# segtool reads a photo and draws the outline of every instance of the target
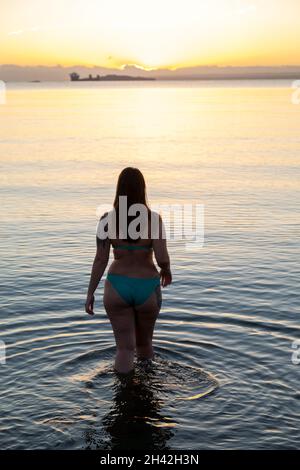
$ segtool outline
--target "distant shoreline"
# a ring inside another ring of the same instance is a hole
[[[300,74],[296,75],[284,76],[251,76],[247,77],[243,76],[229,76],[231,77],[226,76],[222,77],[216,76],[201,77],[197,77],[181,78],[182,77],[174,78],[159,78],[156,80],[161,81],[207,81],[220,81],[229,80],[227,81],[234,80],[296,80],[300,79]]]
[[[154,81],[194,81],[217,80],[276,80],[280,79],[295,80],[300,79],[300,73],[298,74],[290,73],[292,74],[282,74],[278,75],[270,74],[253,75],[249,76],[239,75],[229,75],[222,76],[216,75],[212,75],[193,77],[186,77],[182,76],[174,77],[170,76],[162,77],[128,77],[112,78],[106,76],[102,77],[98,80],[82,79],[76,80],[80,82],[99,81]]]
[[[69,80],[55,80],[51,79],[47,80],[3,80],[4,83],[37,83],[35,84],[44,83],[68,83],[72,84],[77,83],[88,83],[115,82],[119,83],[130,82],[139,82],[137,81],[146,82],[185,82],[222,81],[248,81],[263,80],[267,81],[276,80],[300,80],[300,74],[298,75],[290,74],[292,75],[268,76],[260,76],[262,75],[248,77],[242,76],[234,76],[230,77],[226,76],[222,77],[218,76],[196,77],[164,77],[145,79],[142,78],[141,80],[135,78],[123,80],[112,80],[108,79],[96,80],[79,80],[73,82]],[[1,82],[1,76],[0,79]]]
[[[158,81],[193,81],[216,80],[288,80],[300,80],[300,65],[274,66],[207,66],[185,67],[173,70],[161,69],[144,70],[135,66],[126,66],[121,69],[116,69],[98,66],[88,67],[76,65],[66,67],[58,66],[21,66],[10,64],[2,64],[0,67],[0,80],[8,82],[23,82],[46,81],[61,82],[68,81],[72,74],[75,79],[83,77],[89,80],[90,77],[96,81],[106,81],[123,80],[118,78],[122,76],[130,81],[138,79],[144,80],[151,79]]]
[[[211,81],[256,81],[260,80],[264,81],[281,80],[300,80],[300,74],[297,76],[293,75],[289,76],[256,76],[246,77],[242,76],[226,77],[216,77],[212,76],[206,77],[191,77],[187,78],[181,77],[166,77],[147,80],[140,80],[136,79],[130,80],[108,80],[110,79],[94,81],[88,80],[80,80],[76,82],[79,83],[88,83],[115,82],[119,83],[130,82],[136,82],[140,81],[145,82],[165,82],[169,81],[174,82],[178,81],[183,82]],[[72,84],[76,83],[69,80],[55,80],[2,80],[5,83],[30,83],[34,84],[47,83],[68,83]]]
[[[192,81],[199,80],[197,81],[210,80],[295,80],[300,79],[300,73],[296,74],[268,75],[269,74],[263,75],[250,75],[252,76],[236,75],[229,76],[227,75],[223,76],[215,75],[211,75],[199,77],[170,77],[156,78],[161,81],[165,80],[176,81],[176,80],[185,81]]]

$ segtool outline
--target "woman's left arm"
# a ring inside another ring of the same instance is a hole
[[[94,316],[94,293],[96,290],[107,266],[109,258],[110,248],[110,242],[109,238],[101,240],[96,236],[97,246],[97,250],[93,264],[91,274],[90,280],[85,307],[86,313]]]

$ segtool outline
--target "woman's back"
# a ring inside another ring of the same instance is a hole
[[[110,267],[109,273],[117,273],[135,277],[144,277],[157,275],[158,271],[155,266],[153,258],[153,250],[154,246],[153,241],[151,238],[151,213],[149,213],[149,221],[147,229],[147,233],[144,234],[144,237],[134,241],[126,239],[115,238],[110,240],[111,245],[113,249],[114,261]]]

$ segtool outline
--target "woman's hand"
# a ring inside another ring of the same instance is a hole
[[[172,282],[172,275],[170,270],[161,269],[160,274],[161,280],[161,284],[163,288],[171,284]]]
[[[85,305],[86,314],[87,313],[92,316],[94,315],[93,306],[94,308],[94,295],[90,295],[88,294]]]

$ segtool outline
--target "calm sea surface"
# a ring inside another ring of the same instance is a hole
[[[0,339],[6,344],[6,364],[0,363],[0,449],[38,448],[59,449],[88,448],[113,449],[292,449],[300,446],[300,366],[292,363],[292,342],[300,339],[299,306],[299,204],[300,106],[293,105],[291,83],[287,81],[199,82],[8,84],[7,105],[0,105],[1,262]],[[102,303],[103,282],[99,287],[96,298],[96,317],[90,318],[84,312],[84,303],[95,246],[96,209],[98,205],[111,203],[119,170],[128,165],[138,166],[145,174],[151,204],[197,203],[205,205],[205,243],[203,248],[187,252],[185,241],[170,241],[169,246],[175,282],[164,291],[164,299],[155,334],[156,359],[150,371],[138,367],[132,380],[123,383],[113,372],[114,340]],[[0,343],[1,358],[4,363],[4,343]]]

